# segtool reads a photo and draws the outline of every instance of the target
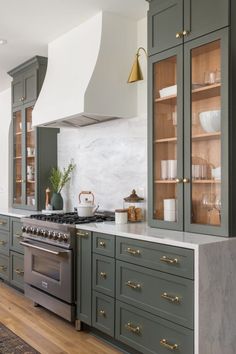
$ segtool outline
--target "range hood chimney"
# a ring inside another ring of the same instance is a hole
[[[48,67],[43,86],[33,111],[33,125],[49,127],[79,127],[117,118],[128,118],[137,116],[137,86],[127,84],[127,79],[132,61],[137,48],[137,25],[135,21],[111,13],[101,12],[95,16],[52,42],[48,46]]]

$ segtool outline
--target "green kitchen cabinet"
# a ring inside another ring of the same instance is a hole
[[[231,81],[229,76],[230,46],[230,33],[229,28],[225,28],[187,42],[174,48],[149,57],[148,133],[149,147],[149,217],[149,225],[153,227],[187,231],[220,236],[236,236],[236,230],[233,218],[235,211],[232,195],[229,191],[229,186],[232,186],[236,176],[234,169],[235,162],[230,166],[232,145],[228,144],[233,138],[235,128],[230,129],[233,116],[229,108]]]
[[[91,326],[92,320],[92,233],[88,231],[81,230],[77,230],[76,245],[77,243],[76,250],[76,319],[85,323]]]
[[[57,137],[58,129],[38,128],[34,128],[32,123],[32,112],[36,101],[41,89],[46,72],[47,64],[47,58],[36,56],[7,73],[13,77],[12,86],[12,105],[11,144],[10,148],[12,159],[11,170],[13,178],[10,182],[11,188],[11,203],[14,208],[19,208],[31,210],[40,210],[44,208],[45,200],[45,190],[48,185],[48,179],[50,174],[51,168],[57,166]]]
[[[183,43],[202,36],[228,26],[230,22],[229,13],[229,0],[152,0],[150,3],[150,7],[148,15],[148,38],[149,56],[171,48]]]

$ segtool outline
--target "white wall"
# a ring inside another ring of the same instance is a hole
[[[123,198],[130,194],[133,188],[139,189],[137,191],[146,195],[147,187],[147,82],[147,76],[146,72],[147,60],[142,52],[140,60],[144,75],[144,81],[132,84],[138,86],[138,117],[129,119],[121,119],[76,130],[62,130],[59,136],[59,148],[58,155],[60,168],[66,167],[72,158],[76,164],[76,169],[73,174],[71,182],[63,192],[64,201],[68,211],[78,204],[78,195],[81,190],[89,190],[94,191],[96,202],[100,204],[100,209],[115,209],[123,206]],[[137,48],[140,46],[147,48],[147,44],[146,39],[147,35],[146,28],[147,24],[146,18],[138,22],[138,39]]]
[[[9,184],[8,186],[8,173],[9,163],[8,165],[9,153],[8,146],[9,130],[11,118],[11,90],[9,89],[0,93],[0,209],[4,209],[8,208]]]

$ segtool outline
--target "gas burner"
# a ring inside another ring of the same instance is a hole
[[[61,224],[68,224],[72,225],[90,223],[94,223],[108,221],[113,221],[115,220],[114,215],[110,214],[104,214],[100,213],[93,215],[95,216],[87,217],[81,217],[75,212],[68,212],[70,213],[47,214],[36,214],[30,215],[30,218],[33,219]]]

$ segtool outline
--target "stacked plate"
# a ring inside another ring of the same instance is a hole
[[[177,95],[177,85],[173,85],[173,86],[166,87],[160,90],[159,93],[161,98],[174,95]]]
[[[211,110],[213,111],[208,111],[202,112],[199,114],[200,122],[202,128],[205,132],[210,133],[216,132],[220,131],[221,121],[221,111],[219,110]]]

